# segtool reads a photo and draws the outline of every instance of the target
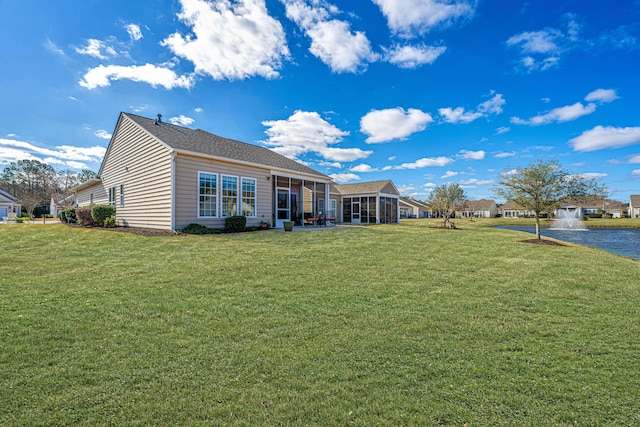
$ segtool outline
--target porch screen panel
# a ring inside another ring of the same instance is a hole
[[[238,178],[234,176],[228,176],[222,175],[221,204],[221,213],[223,217],[227,217],[237,215],[238,211],[237,209],[238,203]]]
[[[374,224],[375,224],[377,220],[376,217],[376,197],[370,197],[368,198],[369,206],[369,223]]]
[[[361,223],[369,223],[368,216],[369,209],[368,202],[368,197],[361,197],[360,199],[361,215]]]
[[[352,202],[351,198],[344,198],[343,201],[343,221],[346,222],[350,223],[352,221],[351,212],[351,204]]]

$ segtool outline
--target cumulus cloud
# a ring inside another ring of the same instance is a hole
[[[313,2],[312,6],[303,0],[283,0],[286,8],[286,16],[300,27],[311,40],[310,52],[331,68],[334,73],[355,72],[363,70],[368,63],[376,61],[380,56],[372,51],[371,44],[363,31],[352,31],[348,22],[331,17],[340,11],[336,6],[328,4],[324,5],[319,2]]]
[[[85,167],[83,162],[101,162],[107,149],[101,146],[85,147],[80,147],[65,145],[57,146],[53,149],[39,147],[33,144],[28,142],[11,139],[0,138],[0,164],[6,164],[20,160],[28,159],[42,161],[51,164],[59,164],[68,166],[74,168],[79,164]]]
[[[172,117],[168,119],[169,122],[175,125],[185,126],[189,126],[193,124],[195,121],[194,119],[183,115],[179,115],[179,116]]]
[[[402,140],[407,138],[411,134],[424,130],[433,119],[429,114],[417,109],[410,108],[406,111],[400,107],[381,110],[373,110],[361,118],[360,123],[360,131],[369,136],[365,141],[369,144],[388,142],[397,139]]]
[[[501,114],[503,110],[503,107],[506,102],[501,94],[495,94],[492,98],[478,105],[474,111],[465,111],[465,107],[455,107],[457,108],[445,107],[437,110],[446,123],[470,123],[481,117],[486,117],[492,114]]]
[[[613,127],[609,126],[605,127],[599,125],[590,130],[585,131],[578,137],[569,140],[569,144],[573,147],[574,151],[587,152],[610,148],[619,148],[637,144],[640,144],[640,127]]]
[[[583,116],[591,114],[596,110],[596,104],[592,103],[585,105],[580,102],[578,102],[572,105],[555,108],[545,114],[534,116],[527,120],[515,116],[511,118],[511,124],[530,125],[534,126],[547,124],[555,122],[566,122],[575,120]]]
[[[96,39],[91,38],[87,40],[86,46],[79,48],[75,48],[75,51],[80,54],[85,55],[91,56],[96,58],[104,60],[110,57],[116,56],[118,54],[113,47],[109,46],[103,41]]]
[[[447,170],[440,178],[442,179],[446,179],[459,175],[459,172]]]
[[[330,146],[340,143],[349,132],[343,131],[325,120],[316,112],[307,112],[298,110],[286,120],[263,121],[262,124],[268,128],[265,132],[269,138],[262,142],[283,156],[295,159],[299,156],[306,153],[315,153],[330,161],[352,161],[368,157],[373,151],[366,151],[356,148],[339,148]]]
[[[640,155],[634,155],[629,158],[628,163],[633,164],[640,164]]]
[[[341,173],[337,174],[334,174],[330,175],[333,181],[337,182],[338,183],[344,183],[352,181],[360,180],[361,178],[357,175],[349,173]]]
[[[105,130],[98,130],[94,132],[95,136],[102,139],[111,139],[112,135],[112,134]]]
[[[425,33],[436,27],[443,27],[463,19],[469,19],[474,15],[476,2],[468,0],[373,0],[387,19],[389,28],[395,33],[406,38]]]
[[[477,151],[462,150],[455,156],[458,158],[464,160],[481,160],[485,158],[485,151],[481,150]]]
[[[141,30],[139,26],[135,24],[126,24],[125,28],[130,37],[131,41],[137,41],[143,38],[143,36]]]
[[[412,46],[395,46],[390,49],[383,49],[385,53],[384,58],[385,61],[396,65],[400,68],[409,69],[413,69],[426,64],[431,64],[446,51],[446,47],[442,46],[429,46],[422,44],[424,45]]]
[[[226,0],[211,2],[203,0],[180,0],[182,10],[177,17],[191,28],[191,33],[184,36],[177,32],[166,38],[162,43],[176,55],[193,63],[197,74],[208,75],[217,80],[240,80],[255,76],[261,76],[269,79],[278,77],[283,60],[288,58],[290,54],[286,42],[285,34],[282,25],[268,14],[264,0],[240,0],[233,2]]]
[[[367,164],[360,164],[350,168],[349,170],[353,172],[358,172],[362,173],[373,172],[378,171],[378,169],[374,168]]]
[[[561,56],[573,46],[577,43],[579,30],[580,27],[571,14],[564,17],[568,18],[565,31],[555,28],[547,28],[535,31],[527,31],[516,34],[509,38],[505,43],[509,47],[519,49],[521,56],[517,63],[528,72],[535,71],[543,71],[555,67],[559,64]]]
[[[441,156],[434,158],[422,158],[410,163],[404,163],[400,165],[394,166],[387,166],[382,169],[385,170],[401,170],[408,169],[410,170],[423,168],[428,167],[440,167],[445,166],[452,163],[454,160],[448,157]]]
[[[165,89],[184,88],[188,89],[192,87],[194,83],[194,77],[189,75],[184,76],[180,76],[170,69],[156,66],[152,64],[146,64],[142,66],[126,66],[110,65],[106,66],[102,65],[88,70],[78,84],[90,90],[100,87],[105,87],[110,86],[111,82],[123,79],[147,83],[154,87],[162,85]]]
[[[470,178],[472,179],[458,181],[461,186],[474,186],[472,187],[490,184],[494,181],[490,180],[481,180],[474,178]]]
[[[612,89],[601,89],[601,88],[593,91],[588,94],[584,99],[588,102],[592,102],[609,103],[619,98],[616,91]]]

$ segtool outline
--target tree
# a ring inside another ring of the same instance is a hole
[[[77,174],[77,183],[78,185],[88,181],[92,179],[97,178],[97,173],[89,169],[82,169],[80,173]]]
[[[590,195],[598,194],[606,190],[604,186],[598,183],[593,179],[588,179],[581,175],[570,174],[555,160],[544,161],[539,159],[522,168],[518,168],[503,172],[499,177],[498,186],[495,191],[498,198],[513,201],[525,209],[534,212],[536,223],[536,237],[540,240],[540,214],[545,212],[550,214],[564,202],[571,200],[579,200]]]
[[[448,227],[450,216],[466,202],[467,198],[465,192],[457,183],[447,183],[434,188],[431,192],[426,202],[432,210],[436,211],[443,219],[443,227]]]

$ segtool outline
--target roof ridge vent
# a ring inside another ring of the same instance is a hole
[[[155,124],[158,125],[162,123],[162,116],[161,114],[157,114],[157,117],[155,121]]]

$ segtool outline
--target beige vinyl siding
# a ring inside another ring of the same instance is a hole
[[[99,183],[83,189],[77,192],[76,197],[76,205],[79,207],[89,206],[91,203],[91,195],[93,192],[93,204],[107,204],[108,200],[108,195],[102,183]]]
[[[270,169],[236,164],[218,160],[208,159],[182,154],[178,154],[176,158],[175,175],[176,179],[175,184],[175,229],[181,229],[191,223],[196,223],[215,228],[224,228],[224,218],[198,218],[198,210],[199,206],[198,193],[199,185],[198,176],[199,172],[213,173],[218,175],[218,206],[217,213],[220,217],[220,201],[221,175],[229,175],[238,177],[238,183],[242,177],[256,179],[256,191],[257,195],[256,206],[256,218],[247,218],[247,226],[257,225],[263,220],[272,223],[272,179],[267,180],[270,175]]]
[[[394,186],[391,182],[388,182],[380,192],[381,193],[393,195],[398,195],[398,193]]]
[[[166,147],[140,128],[124,115],[110,144],[105,163],[100,170],[105,196],[111,187],[116,187],[116,217],[120,225],[135,227],[163,229],[171,229],[171,150]],[[124,185],[124,206],[120,206],[121,185]]]

